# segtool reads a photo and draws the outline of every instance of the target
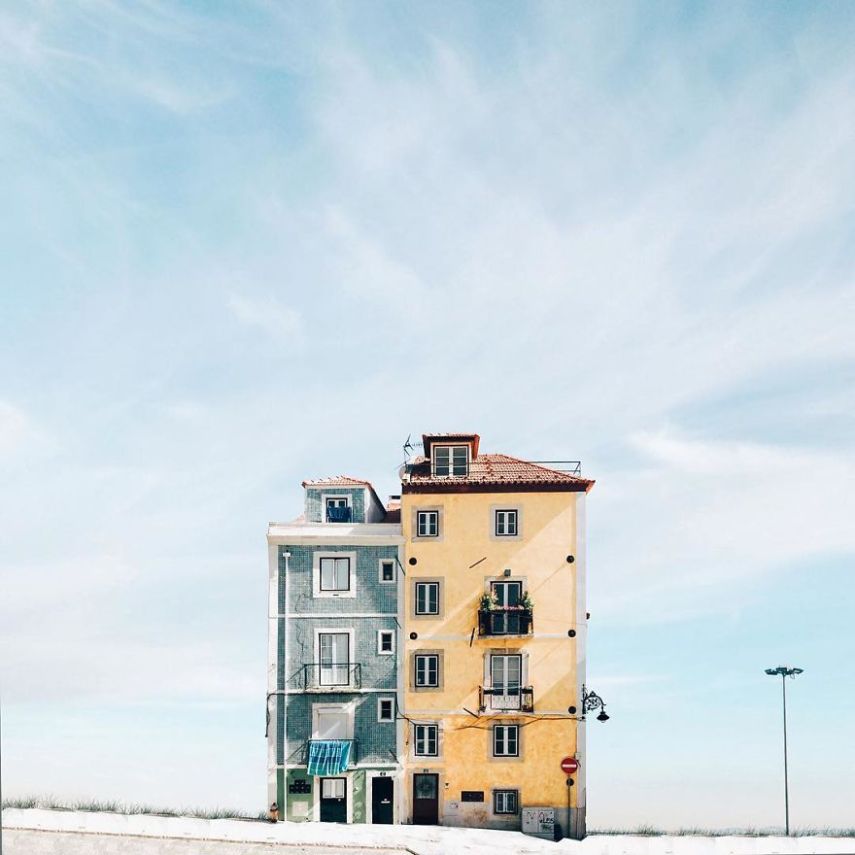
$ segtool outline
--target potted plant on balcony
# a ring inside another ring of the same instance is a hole
[[[527,589],[523,594],[519,602],[519,606],[524,610],[531,611],[533,608],[533,602]]]
[[[492,595],[488,593],[483,593],[480,599],[479,610],[485,612],[492,611],[496,604],[496,601]]]

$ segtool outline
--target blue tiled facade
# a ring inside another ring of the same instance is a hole
[[[402,641],[397,620],[399,591],[403,576],[400,561],[400,526],[392,525],[375,526],[364,519],[382,520],[384,512],[372,490],[337,486],[306,487],[305,521],[283,526],[286,531],[275,545],[276,586],[271,618],[275,631],[275,690],[269,706],[273,723],[271,748],[276,767],[276,796],[284,818],[295,820],[318,820],[318,780],[307,776],[308,742],[316,736],[313,705],[346,710],[351,724],[352,752],[348,773],[349,822],[366,821],[372,774],[395,776],[401,764],[398,755],[398,651]],[[339,687],[320,685],[318,632],[349,633],[348,685]],[[321,596],[316,578],[318,553],[353,557],[350,568],[351,591],[334,596]],[[349,525],[324,521],[323,496],[349,496],[352,515]],[[395,717],[390,722],[378,721],[378,699],[391,699]],[[378,634],[384,630],[393,634],[393,653],[380,652]],[[393,581],[381,581],[381,561],[393,561]]]
[[[397,560],[398,551],[396,546],[356,546],[336,544],[327,545],[319,541],[317,545],[282,546],[279,551],[279,583],[278,590],[280,615],[285,613],[285,553],[290,551],[288,578],[288,612],[293,613],[331,614],[362,613],[396,613],[398,584],[379,583],[379,564],[382,559]],[[313,557],[315,552],[332,553],[356,553],[356,597],[324,598],[313,598]],[[399,569],[396,565],[396,580]]]
[[[351,519],[353,523],[366,523],[365,488],[341,487],[331,487],[306,487],[305,511],[306,521],[312,523],[325,522],[322,500],[323,495],[345,496],[349,498],[352,511]]]

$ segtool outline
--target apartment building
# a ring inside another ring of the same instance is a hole
[[[528,462],[503,454],[484,454],[477,434],[425,434],[422,455],[408,462],[402,471],[401,523],[404,538],[403,625],[402,669],[405,673],[403,699],[404,822],[519,829],[525,807],[548,808],[567,836],[582,838],[585,833],[585,772],[584,703],[586,616],[585,589],[585,498],[595,482],[581,477],[578,465]],[[563,757],[574,757],[581,767],[570,781],[560,765]]]
[[[401,641],[398,620],[402,604],[401,568],[403,541],[397,506],[385,507],[368,481],[343,476],[304,482],[305,512],[292,522],[270,524],[267,532],[269,577],[269,632],[267,717],[269,803],[276,802],[283,820],[388,823],[402,821],[400,685],[399,653]]]

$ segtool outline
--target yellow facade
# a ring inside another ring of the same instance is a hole
[[[576,672],[584,633],[584,586],[578,583],[577,570],[584,567],[584,536],[577,537],[577,510],[583,506],[585,491],[557,490],[538,492],[529,487],[502,486],[501,491],[403,492],[401,516],[404,536],[406,581],[402,652],[408,809],[412,817],[413,775],[427,771],[439,774],[439,820],[441,824],[520,828],[520,811],[506,817],[495,813],[492,792],[505,787],[519,792],[519,807],[554,807],[569,834],[568,824],[580,824],[584,835],[583,787],[568,787],[559,762],[567,755],[581,757],[584,737],[579,738],[580,688],[584,675]],[[479,635],[479,601],[495,582],[519,581],[532,600],[533,630],[525,635]],[[522,653],[522,684],[533,689],[533,711],[494,710],[492,697],[481,695],[478,688],[491,686],[491,653]],[[415,687],[413,654],[426,651],[441,652],[440,687],[427,689]],[[440,580],[439,615],[432,617],[415,615],[415,585],[421,580]],[[440,724],[439,757],[414,757],[414,726],[428,721]],[[493,726],[505,723],[519,724],[519,757],[493,757]],[[518,533],[514,538],[496,536],[495,513],[500,507],[518,510]],[[419,509],[438,509],[439,533],[435,538],[417,536],[416,517]],[[464,791],[484,794],[484,801],[463,801]]]

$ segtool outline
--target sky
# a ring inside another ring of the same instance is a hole
[[[3,794],[256,809],[265,808],[266,525],[300,513],[302,479],[344,473],[371,479],[381,494],[394,492],[405,439],[425,431],[477,431],[484,450],[537,459],[578,459],[596,485],[588,499],[589,633],[588,684],[606,699],[610,722],[588,726],[588,817],[593,827],[782,825],[781,687],[763,669],[789,663],[805,670],[788,688],[792,825],[852,825],[855,706],[852,486],[855,481],[855,6],[849,3],[273,3],[66,2],[3,3],[0,16],[0,676]]]

